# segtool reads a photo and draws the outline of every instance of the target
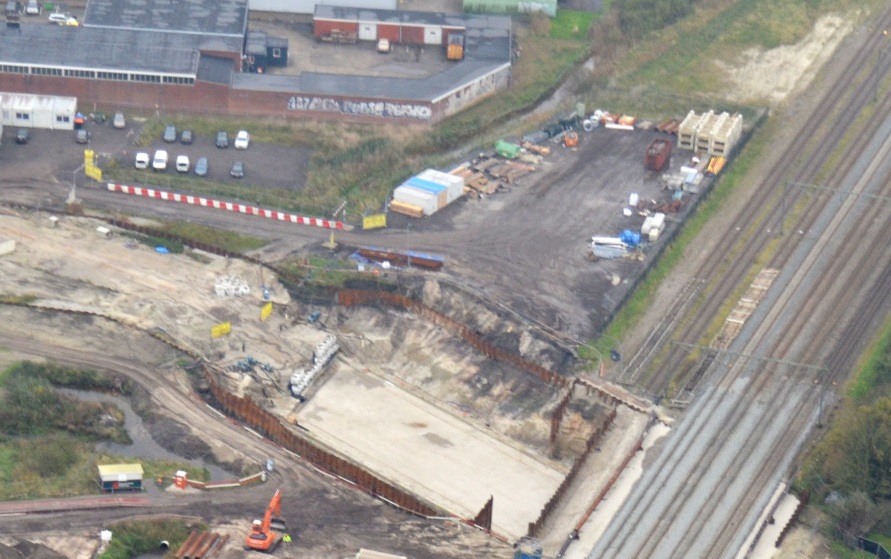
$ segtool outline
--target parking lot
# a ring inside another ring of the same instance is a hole
[[[235,183],[258,187],[297,190],[304,184],[307,164],[310,154],[309,149],[262,143],[253,138],[247,150],[235,150],[232,144],[238,129],[228,130],[231,145],[226,149],[216,148],[215,137],[196,134],[191,145],[185,145],[179,142],[166,143],[158,136],[148,146],[138,147],[133,142],[139,136],[144,121],[137,120],[128,116],[125,129],[113,129],[110,119],[100,123],[89,119],[85,126],[90,134],[89,144],[77,144],[74,131],[31,129],[28,144],[18,145],[15,141],[16,127],[4,127],[0,155],[0,165],[6,168],[3,175],[10,178],[68,181],[78,173],[84,161],[83,149],[92,149],[106,162],[113,159],[123,168],[133,168],[136,152],[145,151],[152,157],[156,150],[163,149],[168,152],[170,161],[166,171],[158,172],[150,169],[139,171],[145,183],[165,186],[170,184],[170,178],[179,174],[175,170],[175,162],[178,155],[187,155],[191,162],[189,176],[198,180]],[[209,166],[208,175],[202,179],[194,175],[194,165],[200,157],[207,157]],[[240,179],[232,178],[229,173],[233,163],[238,160],[245,162],[245,177]],[[81,172],[77,180],[80,185],[84,177]]]

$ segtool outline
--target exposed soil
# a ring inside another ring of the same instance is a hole
[[[66,217],[58,228],[49,228],[44,216],[0,217],[0,239],[15,238],[19,243],[16,253],[0,259],[0,293],[35,296],[48,306],[93,311],[130,321],[144,328],[160,326],[226,366],[249,354],[276,367],[279,384],[291,368],[307,360],[321,332],[299,320],[315,307],[295,300],[272,277],[259,278],[259,271],[236,261],[211,258],[209,263],[161,257],[146,247],[132,248],[120,237],[105,240],[95,233],[96,222]],[[388,373],[446,402],[454,401],[475,420],[541,453],[547,445],[547,428],[541,414],[556,397],[517,372],[467,351],[461,341],[404,313],[366,309],[338,309],[323,318],[327,328],[335,329],[344,337],[346,351],[386,368]],[[750,56],[730,73],[741,76],[758,74],[759,80],[740,77],[739,100],[763,99],[773,105],[795,96],[813,76],[851,26],[836,18],[827,18],[799,45]],[[569,359],[562,346],[530,333],[524,322],[512,320],[509,314],[492,310],[484,301],[470,301],[447,285],[423,281],[412,287],[425,302],[486,334],[487,338],[554,370],[567,370]],[[558,315],[554,327],[567,326],[573,335],[589,333],[595,320],[587,308],[614,310],[616,302],[605,295],[626,270],[618,268],[607,273],[595,271],[566,286],[555,277],[545,292],[525,307],[534,316]],[[403,531],[414,542],[400,549],[414,557],[436,556],[429,546],[449,542],[464,529],[455,524],[443,523],[436,529],[402,519],[395,529],[387,520],[369,521],[369,532]],[[276,307],[283,310],[270,325],[255,320],[259,298],[221,300],[212,294],[214,278],[233,274],[246,280],[256,290],[261,284],[270,287]],[[186,426],[159,417],[151,431],[186,456],[205,454],[208,446],[194,435],[201,426]],[[568,422],[578,428],[563,441],[558,456],[568,464],[578,451],[578,436],[602,410],[595,401],[580,398],[572,403]],[[443,215],[430,229],[447,231],[490,219],[494,199],[462,215]],[[109,343],[130,344],[124,333],[109,330],[104,338],[78,337],[74,329],[66,342],[98,352]],[[132,358],[149,363],[169,362],[171,355],[165,348],[149,344],[132,348]],[[308,556],[323,557],[343,549],[336,543],[326,550],[321,538],[325,528],[307,521],[303,529],[319,541]],[[501,544],[488,550],[475,539],[464,549],[468,554],[489,557],[510,556]],[[226,320],[234,321],[237,333],[224,340],[209,340],[209,327]],[[34,157],[31,169],[2,167],[20,179],[46,166]],[[485,251],[498,252],[498,244],[478,248],[484,268],[506,260],[502,257],[482,260]],[[232,376],[257,397],[265,397],[257,382]],[[519,274],[532,264],[524,259],[508,265],[506,273]],[[670,303],[667,299],[656,303],[650,312],[658,317]],[[584,173],[590,161],[578,161],[574,173]],[[446,383],[447,371],[460,370],[458,378]],[[453,276],[474,275],[474,270],[459,268]],[[23,327],[32,331],[41,329],[40,319]],[[532,204],[545,195],[544,185],[540,187]],[[532,221],[529,229],[534,236],[538,224]],[[708,258],[708,250],[701,250],[696,257]],[[225,456],[222,461],[235,461],[239,457]],[[245,525],[241,521],[235,529],[239,534]],[[326,506],[321,498],[313,506]],[[44,557],[36,552],[24,556]],[[625,191],[614,197],[625,199]]]

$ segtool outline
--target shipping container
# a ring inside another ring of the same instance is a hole
[[[123,464],[101,465],[97,466],[100,479],[100,486],[102,490],[107,492],[122,491],[142,491],[142,486],[143,470],[141,464]]]
[[[665,138],[656,138],[650,144],[647,150],[645,158],[645,169],[652,171],[662,171],[669,163],[672,150],[672,140]]]
[[[414,205],[422,208],[424,215],[432,215],[439,209],[437,196],[433,193],[411,187],[399,186],[394,190],[394,200]]]

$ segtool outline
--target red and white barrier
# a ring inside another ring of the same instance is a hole
[[[327,229],[344,230],[344,223],[340,221],[298,215],[241,204],[210,199],[201,197],[168,192],[150,188],[108,183],[108,190],[112,192],[119,192],[127,194],[164,200],[235,212],[303,225],[307,225]]]

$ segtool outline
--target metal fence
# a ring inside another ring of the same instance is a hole
[[[875,556],[880,559],[891,559],[891,553],[881,544],[862,537],[857,537],[857,547],[862,550]]]

